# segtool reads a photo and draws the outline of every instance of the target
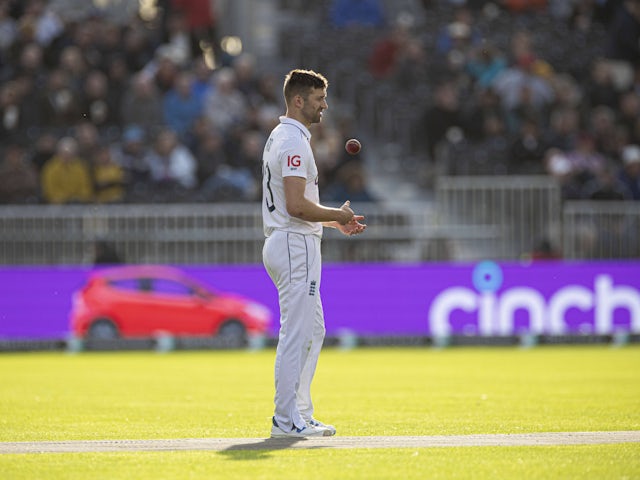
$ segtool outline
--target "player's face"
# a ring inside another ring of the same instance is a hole
[[[310,94],[304,99],[304,104],[301,112],[307,124],[319,123],[322,118],[322,112],[329,107],[326,100],[327,96],[326,89],[321,89],[312,89]]]

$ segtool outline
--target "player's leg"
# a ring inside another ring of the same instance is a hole
[[[311,399],[311,383],[315,374],[325,334],[324,315],[322,308],[322,302],[318,291],[318,299],[314,316],[313,331],[313,336],[311,342],[311,347],[307,353],[300,377],[300,385],[297,392],[298,408],[303,418],[307,421],[313,417],[313,402]]]
[[[297,394],[298,409],[306,422],[313,427],[322,431],[324,436],[331,436],[336,434],[336,429],[334,426],[322,423],[313,417],[314,409],[313,403],[311,397],[311,385],[316,369],[325,336],[325,328],[324,315],[320,291],[321,263],[320,255],[318,255],[317,263],[310,268],[314,272],[310,277],[317,278],[316,289],[314,289],[316,300],[314,314],[313,334],[311,346],[306,356],[300,379],[300,383]],[[320,241],[318,238],[317,245],[317,251],[320,252]]]
[[[276,351],[275,372],[275,420],[282,430],[287,431],[293,428],[304,428],[305,422],[297,409],[296,394],[299,385],[304,357],[311,346],[313,329],[313,310],[315,306],[315,296],[309,296],[308,279],[309,272],[307,267],[309,247],[305,236],[297,234],[288,234],[284,232],[275,232],[270,239],[265,245],[265,264],[269,273],[278,289],[281,315],[278,345]]]

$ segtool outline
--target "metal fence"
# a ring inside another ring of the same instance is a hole
[[[544,238],[559,246],[561,239],[561,219],[562,203],[560,189],[556,182],[546,176],[498,176],[448,177],[444,176],[437,179],[436,188],[436,203],[439,214],[447,222],[466,225],[475,228],[491,227],[499,229],[496,239],[490,250],[476,252],[476,256],[481,256],[505,259],[515,259],[527,254],[534,248],[536,242]]]
[[[565,203],[563,211],[563,251],[566,259],[616,259],[640,258],[640,202],[626,201],[627,202],[611,201],[598,202],[592,201],[574,201]]]
[[[260,263],[263,240],[261,212],[259,204],[226,204],[120,205],[96,206],[0,206],[0,264],[10,265],[37,264],[77,265],[94,263],[96,244],[103,242],[111,244],[123,260],[129,263],[208,264],[235,264]],[[330,262],[384,262],[408,262],[464,258],[464,253],[452,251],[452,239],[462,244],[494,243],[495,229],[450,224],[440,225],[432,203],[364,203],[352,205],[356,211],[365,215],[368,229],[365,235],[349,238],[332,229],[324,229],[323,258]]]
[[[473,261],[488,258],[506,260],[520,258],[531,250],[536,239],[544,237],[561,248],[567,259],[612,258],[639,258],[640,202],[573,202],[562,204],[557,185],[547,177],[441,177],[437,184],[435,201],[429,202],[354,204],[354,209],[366,216],[367,232],[362,236],[347,238],[332,229],[325,229],[323,255],[326,262],[380,262]],[[71,265],[94,263],[96,245],[103,241],[111,244],[126,263],[199,264],[260,264],[263,241],[261,213],[259,204],[198,204],[55,206],[0,206],[0,265]]]

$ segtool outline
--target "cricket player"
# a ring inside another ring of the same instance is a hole
[[[275,411],[272,421],[271,437],[286,437],[330,436],[336,434],[336,429],[315,419],[310,389],[325,334],[324,317],[320,294],[321,270],[321,242],[323,227],[333,227],[348,236],[362,233],[367,226],[359,222],[365,217],[353,213],[348,200],[338,209],[319,204],[318,171],[310,144],[310,126],[321,121],[324,110],[328,109],[327,98],[328,82],[324,76],[313,71],[296,69],[286,74],[283,90],[286,106],[286,112],[267,140],[263,155],[263,202],[262,207],[265,241],[263,252],[263,262],[268,273],[278,290],[280,313],[280,326],[275,365]]]

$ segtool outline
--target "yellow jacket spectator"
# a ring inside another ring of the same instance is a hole
[[[70,203],[87,203],[93,201],[93,190],[91,177],[85,162],[77,156],[77,143],[72,137],[65,137],[58,141],[55,155],[44,164],[41,177],[42,196],[47,203],[61,204]]]
[[[93,160],[93,180],[96,202],[101,203],[113,203],[122,202],[125,197],[125,173],[122,167],[113,160],[111,153],[108,147],[100,147],[95,152]]]

